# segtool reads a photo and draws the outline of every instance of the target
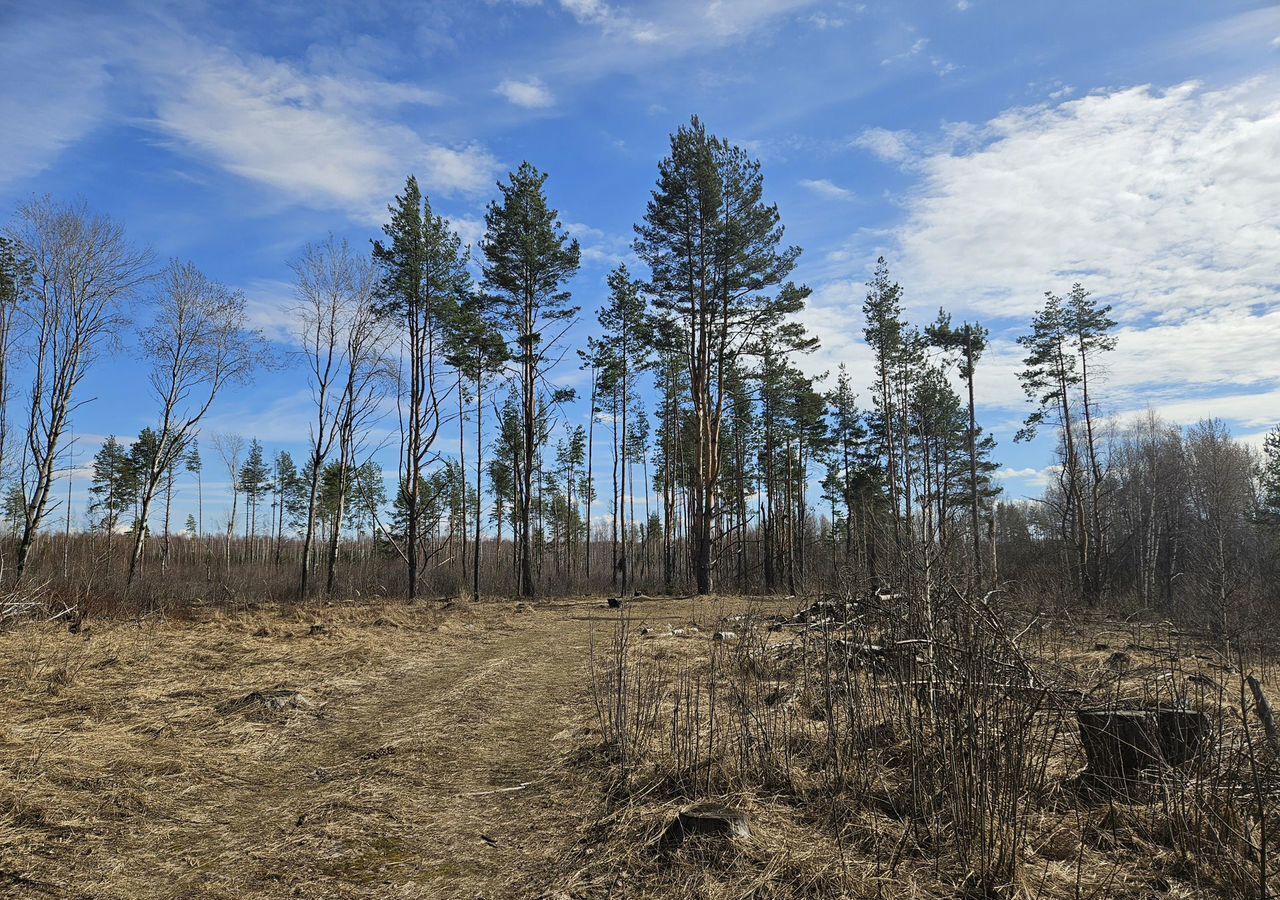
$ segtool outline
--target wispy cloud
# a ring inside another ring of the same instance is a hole
[[[878,127],[865,130],[850,142],[853,146],[866,150],[882,161],[899,163],[908,159],[914,152],[915,137],[911,132],[904,130],[893,131]]]
[[[73,24],[53,19],[29,19],[19,24],[12,15],[0,32],[0,81],[10,87],[0,92],[0,121],[7,123],[4,138],[0,140],[0,186],[38,174],[54,161],[62,150],[87,135],[105,119],[107,111],[106,97],[110,83],[107,53],[87,41],[86,34],[102,25],[97,16],[90,15]]]
[[[495,91],[514,105],[529,109],[541,109],[551,107],[555,101],[553,96],[544,83],[538,77],[524,80],[512,79],[506,79],[499,83]]]
[[[930,40],[925,37],[918,37],[909,45],[904,49],[882,59],[881,64],[886,66],[905,61],[920,55],[928,46]]]
[[[800,179],[799,184],[805,189],[823,198],[835,200],[852,200],[855,196],[854,192],[840,186],[827,179]]]
[[[581,22],[593,22],[600,21],[609,16],[611,12],[607,4],[599,0],[560,0],[560,6]]]
[[[381,214],[374,201],[392,193],[406,170],[415,171],[428,190],[445,194],[471,193],[487,187],[498,166],[487,150],[475,144],[450,146],[426,141],[408,126],[378,115],[378,110],[436,101],[435,95],[415,87],[375,80],[360,82],[312,75],[293,65],[263,57],[218,50],[202,54],[181,48],[187,59],[181,67],[172,59],[148,63],[148,73],[165,88],[157,91],[153,126],[171,138],[178,149],[189,151],[238,176],[270,186],[307,206],[345,209],[361,220],[376,221]]]
[[[378,220],[377,200],[393,192],[406,171],[415,171],[428,190],[445,195],[468,194],[488,187],[499,166],[489,152],[477,143],[435,141],[407,124],[406,108],[431,108],[447,100],[431,88],[379,78],[347,64],[339,77],[323,59],[285,60],[240,50],[194,34],[159,16],[141,14],[128,21],[95,16],[77,17],[61,13],[27,21],[0,39],[0,77],[26,86],[0,95],[0,118],[24,124],[0,142],[0,175],[29,176],[48,164],[62,147],[78,139],[102,121],[119,121],[123,115],[110,96],[115,84],[126,84],[134,93],[129,102],[132,119],[162,135],[172,150],[273,190],[297,204],[319,209],[338,209],[361,221]]]

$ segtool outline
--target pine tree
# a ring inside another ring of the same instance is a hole
[[[602,330],[597,365],[600,371],[597,393],[604,395],[613,394],[619,425],[615,435],[620,474],[615,501],[615,522],[621,521],[621,554],[615,561],[615,578],[621,574],[621,592],[626,593],[629,587],[631,574],[630,555],[631,532],[634,528],[634,514],[627,528],[623,498],[628,496],[628,476],[635,454],[632,450],[628,419],[637,386],[637,374],[648,366],[651,342],[646,339],[646,305],[640,291],[641,283],[632,279],[625,265],[620,265],[608,275],[609,299],[597,315]]]
[[[275,534],[275,565],[280,566],[282,562],[283,546],[285,527],[302,487],[296,465],[291,454],[286,450],[280,450],[274,459],[271,490],[273,494],[273,527]]]
[[[868,431],[846,366],[840,365],[834,390],[828,396],[831,441],[827,455],[827,478],[823,481],[830,500],[840,505],[843,511],[842,533],[844,541],[844,558],[847,565],[853,556],[855,538],[861,541],[862,562],[871,578],[875,578],[875,536],[871,532],[873,509],[879,478],[871,459],[868,444]]]
[[[93,474],[89,490],[91,497],[88,509],[92,527],[100,529],[109,535],[115,533],[121,516],[133,506],[136,482],[134,468],[127,451],[114,435],[109,435],[94,457],[92,465]]]
[[[197,534],[203,534],[203,505],[202,472],[203,465],[197,441],[193,439],[191,443],[190,448],[184,458],[184,465],[187,472],[195,475],[197,479]]]
[[[486,233],[482,243],[484,284],[492,299],[497,321],[506,336],[518,377],[521,450],[515,480],[518,512],[519,592],[522,597],[535,596],[531,534],[535,459],[541,447],[537,422],[544,399],[542,385],[546,372],[558,359],[561,339],[578,312],[563,284],[575,275],[580,265],[579,244],[569,238],[545,194],[546,175],[525,161],[499,188],[503,198],[491,203],[486,214]]]
[[[265,461],[262,443],[254,437],[251,442],[249,452],[238,474],[239,490],[244,494],[246,502],[245,536],[249,537],[257,533],[257,512],[260,501],[270,490],[272,485],[271,474]]]
[[[634,245],[638,256],[649,266],[651,277],[645,287],[657,314],[667,323],[654,334],[675,337],[688,374],[691,404],[696,423],[691,505],[695,587],[699,594],[710,593],[716,523],[723,510],[718,498],[722,424],[726,405],[725,373],[761,334],[777,330],[788,316],[801,310],[809,291],[788,281],[800,253],[799,247],[782,247],[783,230],[777,206],[764,204],[761,167],[741,149],[710,135],[696,117],[670,137],[671,154],[659,164],[658,179]]]
[[[863,305],[864,321],[864,339],[874,354],[876,383],[873,390],[874,412],[869,418],[870,431],[879,446],[879,455],[883,459],[891,507],[895,542],[900,551],[903,543],[902,522],[904,501],[903,462],[900,457],[900,444],[904,430],[897,386],[902,376],[908,354],[906,330],[901,308],[902,288],[898,283],[890,281],[887,262],[880,256],[872,279],[867,285],[869,290]]]
[[[968,420],[967,439],[969,455],[972,559],[976,583],[981,585],[983,577],[982,556],[980,542],[980,513],[974,375],[977,361],[985,349],[988,332],[979,325],[966,322],[958,328],[952,328],[950,315],[940,309],[937,321],[926,329],[927,336],[933,345],[947,351],[958,351],[961,355],[959,371],[968,388]]]
[[[1088,560],[1088,582],[1094,595],[1103,591],[1106,566],[1103,561],[1105,532],[1103,521],[1103,505],[1101,495],[1105,478],[1094,422],[1096,417],[1096,396],[1091,395],[1090,372],[1097,374],[1097,356],[1115,349],[1117,338],[1110,332],[1117,324],[1109,315],[1110,305],[1100,305],[1079,283],[1075,283],[1066,300],[1067,322],[1080,366],[1081,411],[1085,428],[1085,456],[1088,466],[1090,547],[1092,551]]]
[[[142,488],[148,472],[155,466],[160,449],[159,435],[149,427],[145,427],[139,434],[138,439],[130,445],[128,453],[129,489],[134,509],[134,519],[132,530],[135,536],[135,547],[138,535],[146,536],[150,531],[150,525],[142,501]]]
[[[1085,474],[1077,442],[1077,412],[1074,402],[1074,390],[1080,384],[1079,361],[1073,346],[1074,317],[1060,297],[1046,291],[1044,305],[1033,317],[1030,333],[1018,338],[1018,342],[1027,352],[1019,379],[1027,396],[1035,405],[1014,440],[1025,441],[1033,439],[1046,421],[1056,425],[1059,433],[1062,461],[1059,478],[1066,508],[1063,519],[1071,524],[1065,536],[1075,547],[1076,559],[1073,580],[1091,602],[1097,596],[1088,570],[1092,550],[1086,511]]]
[[[16,538],[26,521],[27,511],[26,507],[27,499],[24,491],[19,483],[15,481],[7,484],[3,496],[3,504],[0,510],[11,538]]]
[[[420,487],[424,484],[425,470],[442,423],[441,394],[437,384],[447,348],[446,328],[456,320],[458,306],[470,292],[470,278],[461,241],[445,219],[433,214],[429,199],[422,194],[414,177],[410,176],[403,192],[388,208],[392,218],[383,228],[388,242],[374,241],[373,254],[382,271],[379,311],[403,324],[409,369],[401,477],[404,505],[408,595],[411,600],[417,597],[420,561],[418,532],[422,523]]]
[[[1263,522],[1276,529],[1280,529],[1280,424],[1270,431],[1264,436],[1262,457],[1259,466],[1259,477],[1260,495],[1259,499],[1260,513]]]
[[[480,292],[470,292],[459,306],[449,331],[449,347],[448,362],[458,370],[462,390],[461,379],[469,379],[474,403],[475,429],[475,499],[473,522],[474,531],[472,569],[472,596],[478,598],[482,523],[481,498],[483,494],[484,404],[486,383],[502,371],[509,357],[506,343],[496,325],[496,313],[491,297]],[[459,409],[460,441],[464,412]]]

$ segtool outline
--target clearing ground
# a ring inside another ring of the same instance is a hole
[[[512,603],[251,610],[237,613],[213,612],[193,620],[93,621],[72,635],[65,622],[27,624],[0,635],[0,895],[43,897],[493,897],[526,895],[532,877],[571,845],[599,798],[599,786],[563,776],[564,758],[581,745],[592,714],[586,674],[594,625],[602,641],[616,615],[598,598],[518,606]],[[645,619],[686,622],[697,610],[687,600],[646,604]]]

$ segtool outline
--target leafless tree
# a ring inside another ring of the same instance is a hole
[[[0,478],[7,475],[9,436],[8,406],[12,391],[11,382],[11,359],[18,331],[18,302],[30,279],[28,265],[18,256],[14,242],[0,235]]]
[[[293,264],[296,279],[298,336],[303,348],[315,409],[309,440],[308,493],[299,592],[305,598],[309,589],[316,532],[319,489],[325,464],[336,447],[338,454],[338,489],[337,508],[327,550],[327,589],[333,590],[340,528],[348,485],[367,426],[379,411],[389,375],[385,352],[389,322],[375,313],[373,303],[377,274],[371,262],[353,253],[347,242],[330,235],[325,241],[308,246]]]
[[[29,326],[32,375],[26,453],[20,482],[27,500],[15,576],[21,580],[33,543],[50,504],[57,457],[73,411],[88,400],[77,397],[80,383],[95,357],[114,343],[128,322],[121,308],[149,276],[150,253],[130,245],[121,226],[105,216],[91,213],[83,202],[63,203],[46,196],[23,204],[8,235],[31,276],[19,300],[19,311]]]
[[[244,295],[208,278],[191,263],[174,260],[162,273],[160,287],[154,299],[155,318],[141,333],[141,350],[151,365],[149,385],[161,407],[155,452],[141,476],[139,521],[145,524],[162,481],[186,451],[201,421],[222,389],[229,383],[243,380],[263,356],[264,343],[259,333],[247,327]],[[130,560],[128,583],[132,584],[142,557],[146,527],[137,528]]]
[[[232,505],[227,521],[225,563],[229,572],[231,563],[231,543],[235,525],[239,490],[239,474],[242,456],[246,443],[244,437],[238,434],[224,433],[215,433],[212,438],[213,445],[228,472],[232,498]]]

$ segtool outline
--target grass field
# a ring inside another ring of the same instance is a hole
[[[950,873],[930,859],[903,814],[884,799],[856,803],[832,793],[820,772],[823,716],[799,690],[787,707],[802,712],[786,723],[790,771],[782,779],[736,771],[726,749],[703,787],[682,779],[663,749],[676,746],[659,726],[648,737],[650,755],[632,760],[624,786],[617,759],[601,749],[599,670],[608,664],[619,615],[596,597],[523,604],[509,602],[251,609],[166,619],[88,620],[73,634],[64,621],[19,624],[0,635],[0,894],[22,897],[538,897],[947,896]],[[1065,732],[1038,802],[1018,807],[1027,817],[1021,866],[1043,874],[1038,895],[1024,878],[1018,896],[1200,896],[1196,861],[1179,858],[1189,844],[1152,830],[1150,804],[1131,807],[1077,800],[1065,787],[1082,760]],[[718,664],[731,691],[745,651],[712,639],[727,617],[794,609],[796,602],[736,599],[640,601],[626,613],[637,674],[647,666],[672,684]],[[1169,649],[1130,627],[1076,634],[1076,649],[1057,644],[1045,665],[1070,680],[1125,687],[1170,670]],[[664,848],[661,834],[681,806],[706,792],[746,808],[753,819],[750,840]],[[1209,656],[1176,677],[1222,678]],[[878,747],[878,778],[900,748]],[[725,723],[722,738],[742,742]]]

